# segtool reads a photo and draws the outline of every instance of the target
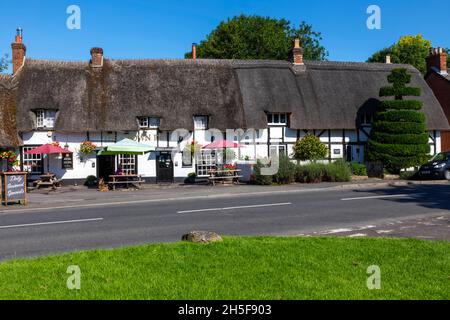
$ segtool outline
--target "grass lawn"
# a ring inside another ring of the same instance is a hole
[[[205,245],[182,243],[147,245],[110,250],[87,251],[34,259],[8,261],[0,264],[0,299],[7,299],[450,299],[450,243],[400,239],[307,238],[276,237],[244,237],[240,238],[226,238],[223,243]],[[65,272],[69,265],[78,265],[81,269],[81,290],[68,290],[65,284],[70,275]],[[368,275],[366,271],[369,265],[378,265],[381,269],[381,290],[368,290],[366,283]]]

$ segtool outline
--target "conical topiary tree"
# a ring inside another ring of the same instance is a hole
[[[380,97],[395,97],[395,100],[387,100],[380,103],[379,109],[375,117],[371,134],[368,142],[367,159],[370,161],[378,161],[383,163],[386,169],[394,173],[398,173],[402,169],[420,165],[428,159],[430,150],[428,142],[428,136],[425,115],[419,111],[422,107],[423,103],[417,100],[404,100],[404,96],[421,96],[420,88],[412,87],[407,87],[411,80],[411,75],[403,68],[393,69],[387,80],[393,85],[384,87],[380,89]]]

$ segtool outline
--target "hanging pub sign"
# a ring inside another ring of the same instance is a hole
[[[17,203],[26,204],[27,199],[27,192],[26,179],[27,173],[19,172],[4,172],[1,177],[2,183],[1,192],[2,196],[2,200],[5,205],[16,202]]]
[[[62,169],[73,169],[73,153],[63,153],[62,156]]]

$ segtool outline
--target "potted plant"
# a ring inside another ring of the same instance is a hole
[[[185,183],[188,184],[194,184],[196,181],[197,174],[195,172],[191,172],[191,174],[190,172],[185,180]]]

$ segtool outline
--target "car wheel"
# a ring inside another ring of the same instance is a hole
[[[445,178],[448,180],[450,180],[450,170],[446,170],[444,173]]]

